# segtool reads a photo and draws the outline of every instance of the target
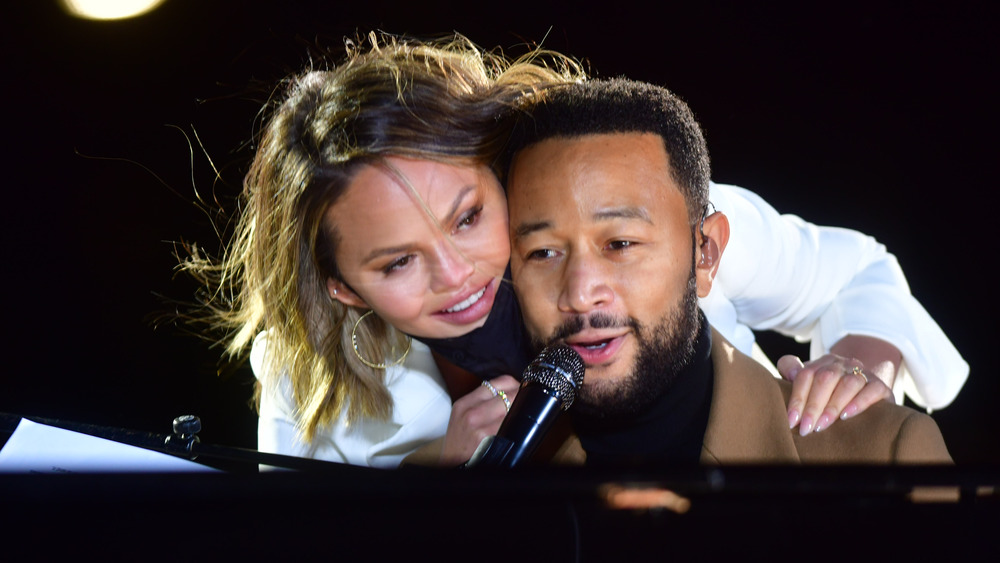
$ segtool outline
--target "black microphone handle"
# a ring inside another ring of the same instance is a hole
[[[562,400],[551,394],[549,389],[539,384],[529,384],[521,388],[509,412],[499,428],[497,435],[486,438],[466,465],[467,467],[480,466],[509,468],[522,464],[529,459],[537,449],[546,434],[562,411]]]

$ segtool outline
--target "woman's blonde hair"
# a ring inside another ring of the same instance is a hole
[[[341,279],[334,256],[338,237],[335,226],[323,225],[326,211],[346,189],[355,170],[387,155],[491,165],[501,152],[506,133],[498,124],[500,117],[550,86],[584,79],[580,65],[558,54],[536,50],[515,61],[482,50],[458,34],[441,41],[424,42],[371,33],[367,41],[349,42],[346,60],[328,70],[310,70],[287,80],[284,97],[272,105],[244,186],[236,231],[220,261],[212,260],[195,250],[182,266],[209,287],[206,304],[215,328],[224,330],[227,356],[240,358],[258,333],[267,330],[265,373],[286,374],[292,383],[301,433],[310,442],[319,426],[334,422],[346,408],[348,423],[362,417],[389,418],[393,407],[382,371],[361,363],[352,350],[352,329],[364,311],[345,306],[328,295],[326,278]],[[379,362],[406,347],[405,336],[378,319],[366,319],[358,329],[358,338],[365,343],[366,358]]]

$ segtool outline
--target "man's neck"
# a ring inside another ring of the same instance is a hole
[[[695,351],[690,362],[678,371],[672,384],[649,407],[634,415],[612,419],[574,417],[574,427],[587,454],[587,464],[592,465],[682,464],[698,464],[711,403],[713,377],[711,328],[699,310],[700,328],[694,347]]]

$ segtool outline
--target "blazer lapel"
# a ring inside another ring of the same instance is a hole
[[[788,427],[785,395],[780,384],[766,368],[737,350],[713,328],[712,356],[714,375],[711,409],[700,461],[705,464],[762,463],[800,463],[792,432]]]

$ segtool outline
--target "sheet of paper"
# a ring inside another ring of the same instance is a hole
[[[0,473],[111,473],[219,471],[212,468],[181,458],[92,436],[21,419],[16,429],[0,452]]]

